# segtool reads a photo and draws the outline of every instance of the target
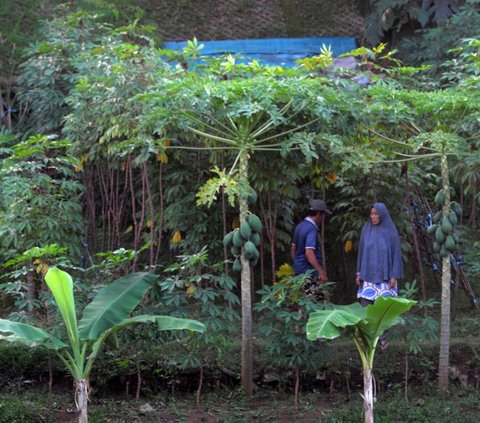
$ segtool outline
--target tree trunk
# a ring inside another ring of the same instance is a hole
[[[469,222],[470,225],[474,235],[475,237],[476,232],[475,227],[476,229],[476,218],[477,198],[477,192],[478,194],[477,184],[475,184],[474,187],[473,195],[473,199],[471,207]],[[473,238],[476,239],[476,238],[477,237]]]
[[[409,218],[411,224],[412,234],[412,238],[414,246],[414,251],[415,259],[417,263],[417,269],[418,269],[420,284],[419,282],[421,297],[425,303],[427,299],[426,297],[425,280],[421,255],[420,246],[418,241],[417,232],[412,214],[414,210],[410,209]]]
[[[253,392],[253,375],[252,352],[252,317],[251,294],[251,283],[250,264],[248,259],[246,259],[243,247],[240,259],[242,267],[241,274],[241,307],[242,329],[241,367],[241,378],[242,386],[246,395],[251,398]],[[241,155],[239,162],[239,177],[247,181],[248,179],[248,155],[245,153]],[[247,199],[239,197],[240,223],[247,219],[248,207]]]
[[[374,423],[374,417],[373,410],[374,404],[373,381],[373,374],[372,369],[368,366],[364,366],[363,373],[364,384],[363,407],[364,419],[365,423]]]
[[[409,366],[408,351],[409,350],[405,349],[405,372],[404,389],[404,393],[405,401],[408,405],[409,404],[408,391],[409,368]]]
[[[298,367],[296,367],[295,370],[295,379],[294,398],[294,405],[297,410],[298,407],[298,396],[299,392],[300,376],[300,372]]]
[[[88,404],[89,384],[88,380],[83,379],[75,381],[75,402],[77,409],[77,423],[88,423]]]
[[[450,326],[450,285],[451,273],[450,256],[442,258],[442,282],[441,305],[440,341],[439,364],[439,374],[438,383],[440,391],[446,391],[448,388],[449,356]],[[442,186],[445,193],[445,199],[442,212],[443,218],[448,217],[450,210],[450,188],[448,172],[448,164],[446,156],[442,154],[441,165]]]
[[[196,392],[196,403],[197,411],[200,412],[201,412],[201,403],[200,401],[202,388],[203,382],[203,366],[204,365],[200,364],[200,368],[199,381]]]
[[[28,270],[27,277],[27,295],[29,300],[36,300],[37,298],[37,289],[35,279],[35,271],[33,270]]]

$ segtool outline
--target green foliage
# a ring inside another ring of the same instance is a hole
[[[310,316],[307,325],[306,331],[308,340],[315,340],[319,338],[332,339],[339,337],[343,332],[352,338],[362,359],[363,365],[372,368],[375,351],[379,337],[388,329],[394,325],[399,323],[399,315],[411,308],[415,302],[404,298],[392,297],[379,297],[374,303],[364,308],[359,303],[355,303],[345,306],[340,306],[336,305],[331,309],[314,311]]]
[[[196,195],[197,199],[197,204],[201,205],[206,204],[209,208],[217,198],[218,194],[222,191],[227,196],[229,205],[234,207],[235,203],[235,199],[251,190],[248,184],[243,180],[239,180],[232,178],[225,170],[221,170],[216,166],[212,169],[212,173],[216,174],[219,176],[210,178],[199,190]]]
[[[19,142],[13,146],[6,142],[4,146],[7,155],[1,162],[0,179],[3,189],[0,204],[0,233],[3,259],[7,260],[24,251],[39,245],[42,247],[55,243],[62,246],[65,239],[71,255],[78,256],[80,252],[83,227],[82,205],[80,199],[83,189],[73,168],[73,159],[65,150],[70,145],[67,141],[45,136],[32,136],[25,141]]]
[[[22,50],[30,43],[40,25],[40,21],[43,17],[39,0],[6,0],[1,2],[0,7],[0,38],[2,41],[0,44],[0,57],[2,57],[0,64],[0,75],[4,77],[11,77],[15,75],[16,69],[20,60]],[[51,5],[59,4],[59,1],[50,1]]]
[[[395,0],[368,0],[363,3],[369,3],[369,13],[366,18],[366,24],[365,37],[367,41],[372,44],[376,44],[382,40],[388,31],[399,32],[409,26],[413,28],[416,24],[423,28],[430,26],[439,26],[444,25],[451,16],[458,11],[461,2],[457,0],[437,1],[413,1],[399,2]]]
[[[310,72],[314,71],[317,72],[324,72],[333,62],[333,53],[330,46],[326,46],[323,44],[319,55],[296,60],[297,64],[302,67],[306,70]]]
[[[27,421],[33,423],[54,423],[58,421],[54,411],[47,403],[46,405],[44,398],[30,398],[28,402],[13,395],[2,395],[0,402],[0,422],[19,423]]]
[[[442,84],[448,86],[462,86],[473,87],[478,86],[480,71],[480,60],[478,56],[478,51],[480,44],[480,40],[477,38],[470,38],[466,39],[463,39],[460,45],[457,44],[455,48],[449,51],[454,55],[454,58],[443,63],[441,79]]]
[[[478,410],[475,391],[471,389],[456,388],[446,397],[439,396],[432,384],[411,387],[412,392],[411,400],[406,402],[403,390],[396,390],[385,392],[385,400],[379,401],[376,405],[377,414],[375,421],[379,423],[386,423],[394,421],[436,423],[448,423],[452,421],[462,421],[475,423]],[[333,413],[331,423],[337,423],[347,422],[352,423],[362,423],[364,419],[359,412],[361,405],[360,400],[346,401],[338,405]]]
[[[437,74],[441,73],[442,62],[453,58],[451,49],[457,48],[460,40],[468,38],[478,37],[478,21],[480,17],[479,0],[467,0],[438,27],[430,27],[418,32],[413,36],[408,36],[401,40],[397,48],[402,51],[403,55],[409,62],[419,64],[431,64],[433,69]],[[435,2],[439,4],[448,5],[448,2]]]
[[[395,332],[399,332],[402,337],[408,344],[408,350],[414,354],[418,354],[422,353],[422,345],[427,341],[437,341],[439,328],[438,321],[428,313],[435,307],[440,304],[437,300],[431,298],[426,301],[418,300],[412,312],[403,317],[403,324],[395,327]],[[414,281],[406,283],[404,288],[399,291],[400,295],[405,298],[412,299],[418,295],[418,290],[415,279]]]
[[[158,283],[159,294],[164,309],[171,315],[180,317],[191,316],[200,320],[205,324],[206,332],[193,337],[184,338],[176,336],[177,347],[180,339],[180,348],[174,359],[182,369],[222,363],[229,358],[227,353],[231,351],[232,341],[238,331],[238,324],[240,317],[236,309],[240,302],[234,291],[236,284],[232,278],[220,273],[221,266],[212,266],[208,264],[208,251],[204,248],[194,255],[179,255],[178,261],[165,269],[164,276]]]
[[[266,286],[261,290],[257,292],[261,297],[260,301],[255,304],[255,310],[259,313],[258,334],[258,346],[265,355],[268,367],[277,368],[284,368],[292,370],[299,368],[311,370],[316,369],[323,364],[331,352],[329,347],[324,344],[314,344],[308,341],[305,336],[306,331],[307,317],[314,311],[326,306],[320,303],[312,296],[306,295],[304,291],[305,275],[285,277],[279,282],[271,286]],[[327,293],[325,285],[322,292]]]
[[[73,288],[73,281],[69,274],[52,266],[45,275],[45,280],[54,297],[58,312],[62,317],[68,337],[68,344],[42,329],[26,324],[0,319],[0,339],[7,342],[24,344],[30,347],[41,346],[53,351],[57,355],[73,377],[76,383],[81,382],[88,383],[89,376],[96,358],[104,341],[110,336],[126,327],[143,323],[155,323],[158,330],[176,330],[187,329],[191,331],[204,331],[204,326],[196,321],[165,316],[141,315],[130,317],[133,311],[143,299],[145,294],[155,279],[155,275],[143,273],[132,274],[119,279],[101,290],[85,310],[82,318],[77,325],[77,319]],[[87,394],[76,385],[75,399],[82,414],[87,412],[82,401],[78,402],[79,396]]]

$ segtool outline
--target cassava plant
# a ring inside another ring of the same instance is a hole
[[[140,315],[129,317],[143,299],[145,294],[157,277],[151,273],[134,273],[123,277],[102,289],[85,309],[81,319],[77,324],[77,312],[75,305],[72,277],[67,273],[52,266],[45,275],[45,280],[52,293],[65,326],[68,340],[64,341],[40,328],[26,324],[0,319],[0,340],[20,343],[30,347],[41,346],[53,351],[63,363],[74,379],[74,392],[78,423],[88,423],[87,411],[89,390],[89,378],[95,360],[98,355],[105,340],[119,331],[128,326],[144,323],[156,323],[158,330],[179,330],[186,329],[202,333],[204,325],[198,321],[158,315]]]
[[[298,401],[301,371],[317,369],[330,353],[330,348],[324,343],[318,345],[308,341],[305,337],[307,317],[311,312],[322,307],[315,296],[306,294],[303,288],[307,275],[285,276],[271,286],[266,286],[256,293],[261,294],[261,300],[255,304],[255,309],[259,314],[259,321],[257,329],[257,350],[265,352],[268,359],[266,364],[278,369],[287,369],[294,372],[294,406],[298,407]],[[326,284],[322,284],[320,293],[327,295]],[[323,307],[328,307],[328,303],[324,303]]]
[[[306,328],[308,339],[313,341],[320,338],[329,339],[338,338],[343,332],[352,339],[359,353],[362,362],[364,386],[363,401],[363,410],[365,423],[374,423],[373,407],[374,403],[373,374],[374,357],[379,337],[388,329],[399,322],[399,316],[410,309],[416,302],[408,299],[395,297],[378,297],[375,303],[364,308],[358,303],[343,306],[335,305],[331,310],[317,310],[310,315]]]
[[[234,291],[236,285],[235,280],[223,273],[218,274],[223,268],[223,262],[216,265],[209,265],[208,260],[209,255],[205,246],[197,253],[190,255],[180,255],[177,262],[166,268],[164,272],[165,277],[160,279],[158,286],[160,291],[159,295],[169,315],[181,317],[188,315],[200,318],[207,329],[204,333],[193,337],[183,337],[175,336],[174,345],[170,359],[175,360],[180,369],[199,369],[199,379],[196,394],[196,406],[199,411],[201,407],[200,397],[204,380],[203,376],[205,367],[220,366],[231,351],[232,339],[236,336],[239,326],[240,317],[237,310],[240,301]],[[175,355],[174,350],[178,351]]]

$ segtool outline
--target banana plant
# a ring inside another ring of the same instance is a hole
[[[63,363],[74,379],[74,397],[77,410],[77,423],[88,423],[88,415],[87,411],[89,390],[89,378],[94,362],[100,351],[103,343],[109,336],[128,326],[146,323],[155,323],[159,330],[188,330],[202,333],[205,328],[203,324],[194,320],[157,315],[139,315],[130,317],[157,276],[150,273],[134,273],[120,278],[99,291],[91,303],[87,305],[78,323],[73,290],[73,281],[69,274],[52,266],[45,275],[45,280],[54,297],[56,305],[65,325],[68,340],[65,341],[40,328],[26,324],[0,319],[0,340],[19,343],[32,347],[41,346],[53,351]]]
[[[362,362],[364,386],[363,403],[363,410],[365,423],[374,423],[373,405],[374,401],[373,380],[373,368],[375,352],[379,338],[387,329],[400,322],[399,316],[410,309],[417,301],[394,297],[378,297],[374,304],[369,305],[365,308],[358,303],[343,306],[335,305],[329,310],[317,310],[310,315],[306,328],[308,339],[313,341],[319,338],[334,339],[344,333],[352,339],[359,353]]]

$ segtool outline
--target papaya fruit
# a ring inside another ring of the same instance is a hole
[[[227,233],[223,239],[223,242],[224,246],[228,248],[228,247],[232,245],[233,240],[233,236],[234,234],[232,230],[231,232]]]
[[[435,235],[435,241],[442,245],[445,240],[446,235],[445,234],[443,231],[441,226],[439,226],[436,228]]]
[[[440,256],[444,258],[449,256],[448,255],[450,254],[448,250],[446,249],[444,245],[442,245],[440,249],[440,253],[439,251]]]
[[[247,202],[252,205],[254,205],[257,201],[258,196],[257,195],[256,191],[252,189],[247,198]]]
[[[436,195],[434,200],[436,205],[440,207],[441,205],[442,207],[445,201],[445,194],[443,190],[440,190]]]
[[[460,204],[456,202],[452,202],[451,205],[452,210],[454,211],[457,216],[457,218],[460,218],[462,216],[463,212],[462,208]]]
[[[442,219],[441,227],[442,231],[444,234],[448,234],[452,233],[454,228],[450,221],[448,217],[446,217]]]
[[[258,249],[256,247],[254,251],[253,249],[253,256],[250,260],[250,264],[254,266],[255,265],[256,265],[260,257],[260,253]]]
[[[456,249],[456,243],[452,235],[447,235],[444,246],[445,246],[445,249],[450,252]]]
[[[235,272],[241,272],[242,268],[242,266],[241,262],[239,258],[236,258],[233,264],[232,269]]]
[[[257,250],[255,246],[252,241],[247,241],[244,245],[245,258],[249,259],[249,260],[253,258],[254,257]]]
[[[442,212],[438,211],[440,212],[435,213],[434,217],[433,218],[433,223],[437,224],[440,223],[442,216]]]
[[[458,219],[456,213],[453,211],[451,211],[448,216],[448,218],[453,227],[455,227],[457,225]]]
[[[434,253],[439,253],[441,247],[439,243],[435,241],[433,244],[432,249]]]
[[[256,248],[254,252],[254,259],[257,259],[257,261],[260,257],[260,253],[258,249]]]
[[[247,221],[250,226],[253,233],[260,233],[262,229],[262,224],[260,219],[256,214],[252,214],[248,216]]]
[[[256,247],[259,247],[261,241],[261,237],[259,233],[255,232],[253,232],[251,237],[250,239]]]
[[[246,241],[250,239],[252,233],[252,229],[249,224],[246,220],[245,220],[241,222],[239,231],[242,238]]]
[[[432,224],[431,226],[427,227],[427,233],[428,235],[432,235],[434,234],[436,229],[438,225],[436,224]]]
[[[245,241],[240,232],[240,230],[235,230],[232,238],[232,242],[233,246],[240,248],[242,247]]]
[[[231,254],[236,257],[240,255],[241,253],[241,248],[239,247],[234,246],[236,245],[232,245],[230,249]]]

